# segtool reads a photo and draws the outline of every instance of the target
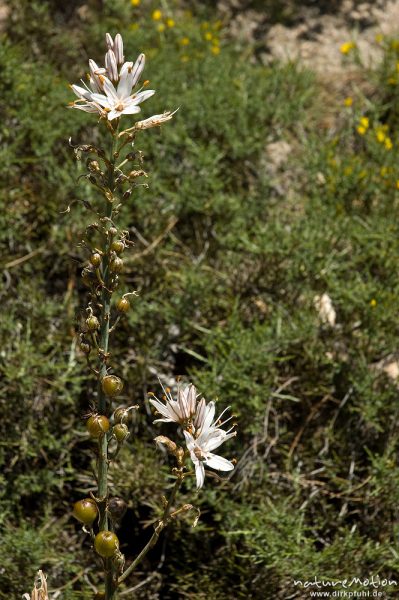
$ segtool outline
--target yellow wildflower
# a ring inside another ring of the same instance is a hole
[[[162,33],[165,29],[165,24],[161,23],[159,24],[158,24],[157,28],[158,32]]]
[[[204,34],[204,39],[208,41],[211,41],[213,37],[211,31],[210,33],[209,31]]]
[[[357,132],[361,135],[365,135],[365,134],[367,130],[368,129],[363,126],[359,125],[357,128]]]
[[[379,33],[375,35],[375,40],[377,43],[381,43],[383,41],[384,37],[382,33]]]
[[[357,46],[356,45],[354,42],[344,42],[340,47],[340,52],[345,55],[346,55]]]
[[[212,45],[211,50],[211,51],[215,56],[220,54],[220,47],[216,45]]]
[[[386,137],[386,136],[383,130],[379,129],[377,129],[376,132],[376,137],[378,141],[378,142],[382,143],[385,141]]]
[[[174,27],[175,26],[175,22],[172,18],[168,18],[166,21],[167,26],[170,28]]]
[[[399,40],[392,40],[391,44],[391,48],[394,50],[399,50]]]
[[[386,150],[391,150],[393,146],[391,139],[387,136],[384,142]]]
[[[162,16],[162,11],[158,9],[157,9],[153,11],[152,15],[152,19],[156,21],[157,21],[161,20]]]
[[[388,77],[387,83],[391,85],[396,85],[397,83],[397,79],[394,77],[390,77],[389,79]]]
[[[351,107],[353,103],[353,98],[349,96],[344,99],[344,105],[347,107]]]
[[[131,0],[131,4],[134,6],[139,6],[140,4],[140,0]]]
[[[359,122],[361,126],[365,127],[367,130],[369,126],[369,118],[367,117],[362,117]]]
[[[189,56],[185,54],[181,56],[181,62],[185,63],[189,61]]]
[[[397,180],[396,183],[396,188],[399,189],[399,180]]]
[[[209,27],[209,22],[205,21],[202,23],[201,24],[201,28],[204,29],[208,29]]]
[[[182,39],[181,37],[180,44],[183,46],[188,46],[190,42],[189,38],[187,37],[183,37]]]
[[[372,300],[371,298],[370,305],[373,308],[377,306],[377,300],[373,298]]]
[[[353,168],[352,166],[348,166],[344,168],[344,175],[349,176],[353,173]]]
[[[388,173],[388,168],[386,166],[382,166],[384,167],[381,167],[380,172],[381,177],[386,177],[386,176]]]

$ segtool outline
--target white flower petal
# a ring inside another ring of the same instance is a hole
[[[135,114],[141,112],[141,108],[139,106],[132,104],[127,106],[122,110],[123,114]]]
[[[120,98],[119,98],[115,88],[111,81],[107,78],[104,78],[103,86],[105,94],[107,95],[108,99],[109,99],[115,104],[119,104],[120,102]]]
[[[132,96],[132,99],[133,103],[138,104],[144,101],[149,98],[155,94],[155,90],[147,90],[145,91],[140,92],[137,94]]]
[[[114,53],[113,50],[108,50],[108,51],[105,56],[105,64],[109,78],[113,81],[118,81],[119,77],[118,73],[117,64],[116,58]]]
[[[132,72],[132,81],[131,85],[132,87],[136,84],[140,77],[145,65],[145,56],[142,52],[137,59],[134,65]]]
[[[197,460],[194,464],[195,464],[195,469],[196,479],[197,489],[199,489],[203,486],[205,478],[205,471],[204,466],[202,462]]]
[[[111,108],[111,106],[110,101],[108,97],[102,94],[93,93],[91,96],[94,101],[95,101],[102,106],[106,108]]]
[[[113,50],[118,64],[122,64],[124,60],[123,49],[123,42],[122,37],[118,32],[115,37]]]
[[[114,44],[112,36],[108,33],[106,33],[106,42],[107,48],[113,50]]]
[[[84,88],[80,86],[73,84],[71,87],[76,96],[90,101],[92,96],[90,92]]]
[[[211,468],[221,471],[230,471],[234,469],[234,466],[232,462],[220,456],[212,454],[209,454],[209,458],[205,459],[205,464]]]

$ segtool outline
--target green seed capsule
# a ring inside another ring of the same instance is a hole
[[[102,259],[101,255],[98,253],[93,253],[90,258],[90,262],[94,267],[98,267],[101,265]]]
[[[123,267],[123,261],[118,256],[110,261],[110,271],[114,273],[119,273],[122,271]]]
[[[77,502],[74,504],[73,513],[74,517],[78,519],[81,522],[86,525],[91,526],[95,520],[98,516],[98,509],[96,504],[94,500],[90,498],[86,498]]]
[[[96,439],[100,438],[103,435],[108,432],[110,428],[110,424],[108,418],[103,415],[93,415],[87,420],[86,425],[87,430],[91,438]]]
[[[92,315],[86,319],[86,324],[90,332],[91,331],[96,331],[100,326],[98,319],[93,315]]]
[[[105,558],[109,558],[113,556],[119,549],[119,541],[117,537],[113,532],[107,531],[100,531],[96,536],[94,542],[94,547],[97,553],[101,556]]]
[[[125,247],[123,242],[120,240],[115,240],[111,245],[111,250],[118,254],[121,254],[124,250]]]
[[[121,298],[117,303],[116,307],[119,312],[124,313],[128,312],[130,308],[130,304],[127,298]]]
[[[102,390],[107,396],[114,397],[121,393],[123,389],[124,385],[122,380],[118,377],[114,375],[108,375],[102,378]]]
[[[123,443],[129,435],[129,431],[128,426],[122,423],[120,423],[114,426],[112,431],[116,439],[119,444]]]

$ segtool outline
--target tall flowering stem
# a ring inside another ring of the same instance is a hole
[[[115,532],[127,507],[125,501],[117,497],[110,497],[108,482],[108,468],[129,436],[127,423],[130,411],[138,406],[112,406],[124,388],[123,380],[113,372],[115,367],[110,346],[110,335],[130,306],[129,297],[136,292],[125,293],[114,302],[123,268],[123,253],[130,245],[129,232],[118,229],[117,220],[123,202],[129,198],[141,178],[148,176],[142,168],[141,153],[134,150],[136,134],[144,130],[158,126],[171,119],[174,113],[167,112],[125,125],[122,118],[141,112],[140,104],[154,94],[154,90],[135,89],[144,68],[145,58],[141,53],[135,62],[124,61],[122,37],[118,33],[114,39],[107,33],[106,38],[107,50],[102,68],[93,61],[89,61],[89,84],[70,86],[78,99],[69,105],[73,108],[96,114],[100,125],[105,127],[111,139],[109,152],[90,144],[78,145],[73,148],[79,161],[86,157],[87,179],[104,198],[98,208],[85,199],[84,205],[96,218],[87,228],[81,244],[88,254],[88,261],[82,272],[82,278],[89,290],[89,298],[80,332],[80,347],[90,369],[97,377],[97,398],[86,418],[86,426],[89,435],[97,445],[96,458],[97,493],[74,504],[74,516],[84,525],[84,529],[92,538],[94,549],[101,560],[104,573],[105,592],[100,596],[106,600],[115,600],[118,587],[134,570],[157,541],[162,530],[172,521],[193,508],[191,504],[176,506],[178,492],[185,478],[195,474],[198,490],[205,483],[205,466],[221,471],[232,471],[234,463],[211,452],[234,435],[234,426],[225,432],[221,426],[231,419],[215,419],[215,402],[207,403],[198,395],[194,386],[177,387],[176,400],[168,388],[163,388],[164,394],[161,401],[152,394],[149,401],[162,418],[157,420],[178,424],[185,449],[163,435],[154,439],[158,445],[163,445],[174,458],[176,466],[172,468],[173,486],[168,500],[164,499],[161,516],[154,526],[154,532],[137,557],[125,569],[125,559],[119,548],[119,541]],[[194,466],[194,472],[187,464],[189,458]]]

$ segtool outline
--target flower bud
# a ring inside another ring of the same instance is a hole
[[[176,443],[171,440],[168,437],[160,435],[162,436],[157,436],[154,440],[157,445],[164,444],[169,452],[169,453],[174,454],[176,453],[177,447]]]
[[[118,233],[117,229],[114,227],[110,227],[108,231],[109,235],[114,236]]]
[[[86,324],[89,331],[95,331],[99,329],[100,325],[98,320],[96,316],[92,315],[86,319]]]
[[[118,443],[121,444],[124,442],[129,435],[129,431],[128,426],[122,423],[119,423],[114,426],[112,431]]]

